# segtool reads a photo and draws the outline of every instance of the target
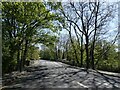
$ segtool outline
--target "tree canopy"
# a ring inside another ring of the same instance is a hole
[[[107,35],[110,30],[108,28],[110,21],[111,20],[115,18],[116,8],[114,3],[110,3],[108,4],[104,2],[69,2],[65,3],[57,2],[2,2],[2,54],[3,61],[2,59],[2,64],[4,73],[10,72],[15,70],[19,70],[20,71],[24,70],[27,61],[39,59],[57,60],[66,63],[86,68],[87,69],[91,68],[94,69],[99,69],[118,72],[120,67],[119,64],[118,66],[119,61],[117,58],[119,52],[115,49],[117,48],[115,43],[117,39],[117,34],[113,39],[113,43],[107,40],[102,38]]]

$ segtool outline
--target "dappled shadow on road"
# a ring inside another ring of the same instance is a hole
[[[104,79],[105,80],[110,84],[111,84],[113,88],[117,88],[118,87],[117,84],[119,84],[120,86],[120,78],[116,77],[111,77],[102,73],[101,73],[97,71],[97,73],[99,73]],[[116,79],[115,80],[115,78],[116,78]]]
[[[6,79],[3,83],[4,86],[8,85],[12,87],[16,87],[35,88],[67,88],[91,88],[89,87],[96,88],[120,88],[120,78],[117,77],[107,76],[103,74],[96,71],[90,70],[86,71],[85,69],[80,69],[82,68],[76,69],[69,66],[48,67],[46,66],[39,66],[35,67],[27,67],[26,70],[26,74],[20,76],[16,76],[16,79],[12,80],[12,82],[8,84]],[[11,78],[10,76],[9,79]]]

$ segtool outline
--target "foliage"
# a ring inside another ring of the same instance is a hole
[[[47,60],[56,60],[64,62],[69,64],[78,66],[82,67],[105,70],[110,71],[114,71],[119,72],[119,62],[117,58],[118,57],[118,53],[116,50],[116,45],[106,40],[100,40],[97,38],[100,38],[105,35],[105,33],[109,31],[110,30],[105,29],[109,20],[113,19],[114,15],[115,14],[111,11],[114,11],[114,5],[106,6],[105,2],[103,7],[102,8],[102,3],[98,2],[99,3],[92,2],[74,3],[70,2],[69,4],[58,2],[23,2],[3,2],[2,5],[2,59],[3,73],[7,73],[16,70],[22,71],[20,70],[24,69],[24,68],[26,60],[46,59]],[[67,34],[63,34],[63,33],[65,29],[69,33]],[[36,46],[37,44],[41,45],[41,50]],[[62,29],[62,33],[60,32]]]
[[[45,7],[44,3],[40,2],[33,2],[35,3],[29,2],[3,2],[2,5],[2,27],[3,33],[2,31],[3,39],[2,37],[3,44],[2,49],[3,47],[3,71],[7,72],[10,70],[8,69],[14,62],[14,68],[16,68],[16,64],[20,70],[20,72],[23,66],[24,68],[26,58],[29,57],[29,53],[32,49],[31,46],[33,46],[38,43],[42,43],[47,45],[49,41],[50,44],[54,43],[55,37],[54,33],[57,31],[57,25],[55,25],[54,26],[53,21],[57,20],[56,15],[52,13]],[[38,56],[36,56],[34,57],[38,59]],[[36,51],[33,51],[33,53],[36,53]],[[53,35],[51,34],[52,32],[53,34]]]

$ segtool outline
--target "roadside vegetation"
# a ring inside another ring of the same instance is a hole
[[[27,63],[31,60],[37,60],[41,59],[59,61],[70,64],[76,66],[83,67],[87,69],[91,68],[94,69],[98,69],[108,71],[116,72],[120,72],[120,64],[118,46],[116,43],[117,42],[119,33],[115,32],[114,30],[110,30],[109,26],[112,20],[116,18],[117,7],[116,3],[111,3],[107,4],[104,2],[77,2],[79,3],[71,2],[66,3],[56,2],[2,2],[2,68],[3,74],[18,70],[16,71],[21,71],[20,72],[24,70],[25,66],[30,65]],[[113,37],[108,33],[112,31]]]

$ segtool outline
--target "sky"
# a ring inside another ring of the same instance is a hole
[[[109,41],[115,40],[114,39],[118,31],[118,12],[116,12],[115,17],[114,19],[110,21],[108,27],[107,28],[109,31],[110,32],[105,35],[109,38],[106,39]],[[63,29],[61,32],[61,34],[68,34],[68,32],[67,31]],[[117,1],[115,0],[110,0],[110,4],[112,1]],[[73,31],[75,30],[72,30],[72,32],[75,36],[75,33]],[[40,48],[40,45],[36,45],[39,46]]]
[[[113,40],[116,35],[118,31],[118,12],[115,13],[115,19],[114,17],[111,21],[110,20],[108,25],[107,28],[108,32],[109,31],[106,35],[108,37],[107,40],[109,41]],[[61,33],[66,34],[67,34],[69,33],[65,30],[64,30],[62,31],[61,32]],[[72,30],[72,32],[75,36],[74,30]],[[109,3],[111,3],[110,1]],[[113,1],[114,0],[112,0],[112,1]],[[116,7],[117,9],[117,6]]]

